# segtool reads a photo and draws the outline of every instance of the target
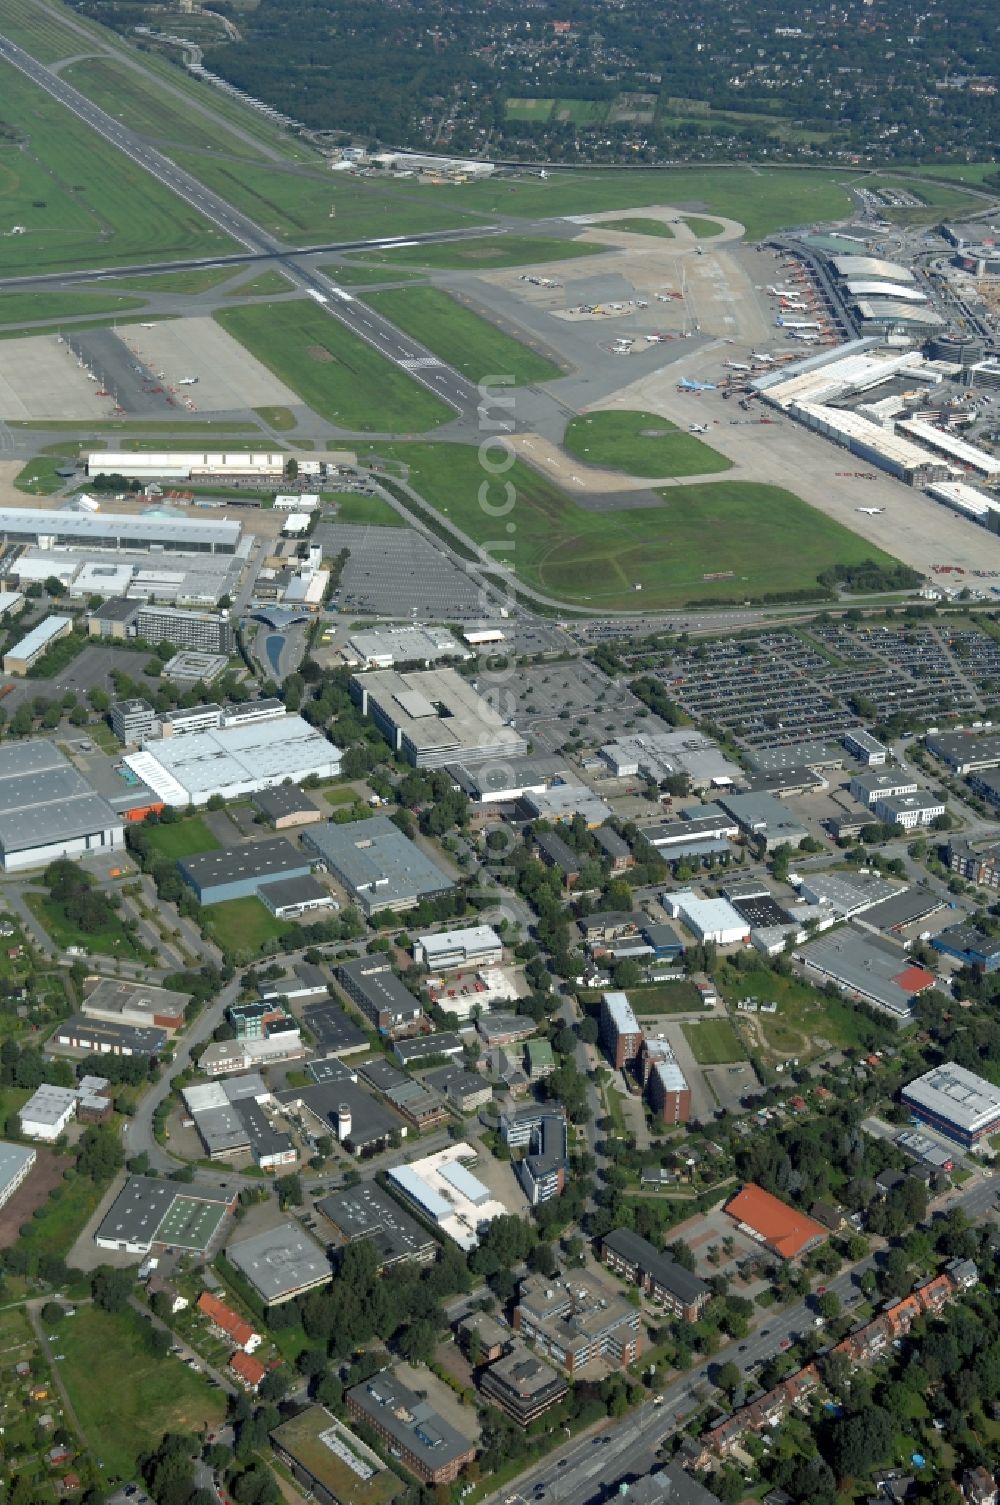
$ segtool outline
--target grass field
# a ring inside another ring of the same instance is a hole
[[[3,108],[5,117],[16,122],[26,141],[0,146],[0,217],[6,225],[23,224],[25,234],[0,236],[0,272],[7,274],[216,254],[236,248],[229,238],[202,218],[10,66],[3,71]]]
[[[453,416],[450,409],[315,304],[305,299],[278,304],[255,304],[219,311],[214,316],[227,332],[242,343],[323,418],[343,429],[418,432],[433,428]]]
[[[692,234],[701,239],[714,237],[722,232],[723,227],[718,221],[695,215],[686,215],[682,218]]]
[[[381,496],[350,493],[324,492],[324,501],[335,503],[337,510],[335,521],[354,524],[368,524],[381,527],[406,527],[410,525]]]
[[[223,951],[233,954],[243,952],[257,955],[266,940],[278,938],[287,928],[287,923],[276,919],[257,897],[246,897],[213,905],[204,910],[202,917],[205,928]]]
[[[594,228],[598,230],[607,229],[647,235],[663,238],[676,238],[674,230],[669,223],[648,217],[627,217],[619,220],[599,222]]]
[[[518,460],[501,478],[514,486],[514,505],[503,521],[514,528],[500,558],[512,563],[521,580],[561,600],[611,607],[636,607],[635,584],[643,585],[642,608],[679,606],[691,602],[734,598],[743,600],[815,586],[818,572],[835,562],[858,563],[870,558],[888,565],[889,557],[784,489],[742,482],[709,482],[665,489],[659,507],[620,511],[590,511],[579,506],[549,480]],[[375,453],[409,463],[411,481],[421,494],[476,541],[496,547],[497,523],[478,503],[483,477],[475,447],[427,443],[372,446]],[[488,500],[505,504],[506,492],[499,486]],[[707,572],[732,572],[723,579],[705,580]]]
[[[57,1197],[50,1196],[38,1217],[32,1217],[24,1233],[19,1236],[19,1245],[34,1253],[47,1253],[63,1257],[68,1253],[96,1208],[106,1188],[85,1177],[77,1177],[56,1187]]]
[[[194,268],[170,273],[152,273],[147,276],[139,276],[115,279],[114,283],[106,283],[103,285],[151,293],[186,293],[197,294],[210,291],[238,274],[239,268],[229,266]]]
[[[266,296],[289,293],[296,290],[291,282],[281,273],[272,268],[259,274],[247,282],[238,285],[226,296],[235,297]]]
[[[114,1316],[93,1306],[80,1305],[72,1322],[64,1322],[59,1329],[58,1348],[65,1356],[58,1369],[92,1451],[103,1459],[105,1475],[119,1479],[134,1478],[137,1456],[154,1448],[166,1432],[197,1434],[220,1425],[226,1408],[223,1391],[210,1389],[204,1377],[193,1372],[174,1357],[156,1358],[149,1352],[145,1339],[143,1319],[130,1308]]]
[[[547,123],[551,117],[556,100],[551,98],[511,98],[506,101],[504,112],[507,119],[532,123]]]
[[[154,851],[162,858],[175,859],[219,849],[220,843],[200,816],[192,816],[176,822],[147,825],[143,828]]]
[[[491,373],[513,377],[515,386],[550,380],[562,374],[558,366],[437,288],[417,287],[369,293],[366,300],[380,313],[472,380],[478,382]]]
[[[34,338],[50,335],[62,335],[77,330],[108,327],[117,321],[118,314],[105,314],[86,319],[61,319],[57,324],[0,327],[0,340],[30,337]],[[148,319],[157,321],[178,317],[170,314],[147,314]],[[84,422],[76,425],[77,427],[87,426]]]
[[[732,463],[696,436],[681,431],[671,422],[645,412],[608,410],[579,415],[569,423],[563,439],[563,446],[572,456],[591,465],[611,467],[638,477],[675,477],[717,473],[731,468]]]
[[[723,966],[718,975],[720,992],[730,1006],[745,997],[754,997],[761,1001],[776,1001],[778,1013],[740,1016],[741,1029],[762,1034],[767,1047],[776,1060],[794,1056],[806,1059],[833,1048],[864,1047],[879,1031],[869,1018],[840,998],[831,998],[797,978],[779,975],[760,965],[746,972]]]
[[[143,299],[122,295],[90,293],[50,292],[0,294],[0,324],[23,324],[35,320],[47,320],[94,314],[123,312],[143,306]]]
[[[420,272],[400,268],[387,271],[383,268],[379,268],[362,265],[351,265],[332,263],[324,265],[321,269],[336,282],[345,286],[363,286],[393,282],[421,282],[425,280]]]
[[[30,495],[49,495],[57,492],[65,482],[56,473],[58,467],[62,467],[69,463],[69,456],[38,455],[24,465],[15,478],[14,483],[16,489]]]
[[[723,1019],[706,1019],[695,1022],[686,1022],[680,1026],[697,1062],[704,1065],[727,1064],[744,1060],[746,1052],[730,1021]]]
[[[65,948],[71,945],[85,947],[92,953],[114,957],[118,956],[143,960],[149,960],[146,950],[129,936],[116,914],[103,929],[93,932],[81,930],[78,925],[67,917],[61,905],[44,893],[30,889],[25,892],[25,901],[32,913],[40,922],[58,947]]]
[[[574,241],[543,237],[508,235],[503,237],[486,236],[468,241],[416,246],[365,252],[366,261],[394,265],[399,262],[437,269],[464,270],[493,269],[536,264],[598,254],[606,254],[606,248]]]
[[[268,406],[254,409],[255,414],[266,424],[277,431],[288,431],[296,427],[296,419],[294,414],[289,408],[282,406]]]
[[[702,1009],[701,999],[693,983],[685,980],[641,986],[628,990],[629,1001],[637,1017],[697,1012]],[[602,994],[597,990],[587,990],[580,993],[581,1001],[594,1007],[599,1004]]]

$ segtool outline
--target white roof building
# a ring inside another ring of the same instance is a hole
[[[440,970],[470,966],[486,966],[498,963],[502,960],[503,944],[501,938],[491,926],[483,925],[446,932],[418,935],[413,941],[414,960],[434,970]]]
[[[708,899],[695,894],[693,890],[687,889],[663,894],[662,903],[672,918],[679,918],[700,941],[709,941],[719,945],[735,944],[749,940],[750,925],[726,899]]]
[[[142,751],[125,755],[123,762],[166,803],[174,806],[203,805],[216,792],[228,799],[250,794],[290,781],[297,784],[313,774],[322,779],[337,777],[342,759],[339,750],[300,716],[285,714],[267,720],[165,738],[147,743]]]
[[[478,1160],[477,1152],[468,1144],[463,1142],[451,1145],[421,1160],[389,1169],[387,1174],[394,1187],[428,1219],[466,1251],[477,1246],[482,1230],[495,1219],[510,1211],[462,1162]]]

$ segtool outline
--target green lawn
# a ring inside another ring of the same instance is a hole
[[[383,268],[379,268],[362,265],[349,265],[337,263],[325,264],[321,269],[337,283],[345,286],[379,284],[390,282],[420,282],[424,280],[421,273],[400,268],[387,271]]]
[[[343,429],[421,432],[451,419],[453,411],[314,303],[304,299],[278,304],[250,304],[216,312],[217,321],[284,381],[324,419]]]
[[[558,366],[437,288],[417,287],[369,293],[365,299],[380,313],[472,380],[478,382],[491,373],[513,377],[515,386],[550,380],[562,374]]]
[[[183,271],[160,273],[116,279],[112,286],[145,292],[182,293],[196,294],[210,291],[239,274],[238,266],[192,268]]]
[[[505,104],[505,117],[510,120],[537,123],[549,122],[556,100],[551,98],[509,98]]]
[[[58,1369],[91,1450],[103,1459],[106,1477],[126,1480],[134,1477],[138,1455],[153,1449],[167,1432],[198,1435],[218,1427],[226,1411],[223,1391],[210,1389],[204,1376],[193,1372],[174,1357],[156,1358],[146,1348],[144,1320],[131,1309],[112,1315],[92,1306],[80,1305],[73,1320],[59,1325],[58,1350],[66,1355]]]
[[[388,504],[382,496],[351,493],[326,492],[323,500],[333,502],[337,509],[335,521],[356,524],[367,524],[380,527],[408,527],[407,521]]]
[[[486,499],[495,506],[507,506],[506,483],[513,486],[514,505],[503,516],[503,527],[513,526],[499,559],[511,562],[523,581],[568,603],[580,602],[608,608],[673,607],[701,601],[756,598],[816,587],[817,573],[835,562],[854,565],[870,558],[887,567],[895,561],[784,489],[744,482],[712,482],[662,489],[658,507],[617,511],[593,511],[582,508],[544,476],[517,460]],[[483,479],[476,448],[451,444],[396,444],[372,446],[376,454],[408,463],[411,483],[433,506],[479,542],[497,549],[498,522],[479,506],[479,489]],[[643,585],[641,603],[634,585]]]
[[[160,857],[174,859],[219,849],[220,843],[200,816],[192,816],[176,822],[148,824],[143,827],[153,849]]]
[[[151,960],[145,948],[129,936],[116,914],[102,930],[85,932],[65,914],[63,907],[45,893],[30,889],[25,892],[25,901],[33,914],[41,923],[58,947],[78,946],[87,948],[92,954]]]
[[[255,414],[266,424],[276,430],[283,432],[296,428],[296,419],[294,414],[289,408],[282,406],[266,406],[254,409]]]
[[[557,100],[552,116],[553,121],[558,122],[570,121],[575,124],[585,126],[599,123],[606,118],[610,107],[610,102],[606,100],[593,100],[569,98]]]
[[[724,1019],[706,1019],[695,1022],[685,1022],[681,1027],[697,1062],[703,1065],[725,1064],[745,1060],[746,1052],[731,1022]]]
[[[41,1209],[39,1216],[32,1218],[19,1238],[19,1245],[37,1254],[43,1252],[64,1257],[73,1245],[96,1208],[106,1188],[85,1177],[79,1176],[67,1182],[60,1182]]]
[[[289,925],[275,918],[257,897],[247,897],[212,905],[202,911],[202,921],[207,931],[223,951],[234,954],[244,952],[257,955],[266,940],[279,938]]]
[[[366,261],[393,265],[398,262],[435,269],[466,270],[505,268],[604,254],[607,248],[568,239],[534,236],[505,235],[501,236],[485,236],[467,241],[422,245],[364,252]]]
[[[58,468],[64,467],[71,462],[71,457],[39,454],[25,464],[15,477],[14,484],[19,491],[32,495],[47,495],[55,493],[65,484],[65,480],[56,474]]]
[[[600,222],[593,227],[598,230],[607,229],[641,234],[663,238],[676,238],[672,226],[667,222],[646,217],[627,217],[622,219]]]
[[[868,1017],[841,998],[831,998],[798,978],[781,976],[761,965],[744,972],[724,965],[717,974],[720,992],[730,1006],[747,996],[778,1003],[778,1013],[771,1015],[761,1014],[746,1016],[762,1034],[776,1060],[796,1055],[804,1060],[833,1048],[866,1047],[880,1032]]]
[[[628,998],[636,1015],[675,1014],[697,1011],[703,1008],[701,998],[693,983],[686,980],[643,986],[629,990]]]
[[[234,297],[264,296],[289,293],[296,290],[293,284],[280,272],[272,268],[262,272],[248,281],[240,284],[226,296]]]
[[[233,242],[170,192],[9,65],[3,72],[3,114],[23,135],[23,143],[0,144],[0,221],[25,226],[25,234],[0,236],[0,274],[48,272],[77,267],[216,254],[235,249]]]
[[[46,292],[0,294],[0,324],[23,324],[36,320],[107,313],[116,313],[143,307],[143,299],[102,293]]]
[[[693,215],[684,215],[683,220],[692,233],[699,238],[712,238],[722,232],[723,226],[715,220]]]
[[[671,477],[718,473],[730,469],[733,464],[696,436],[682,431],[669,421],[647,412],[607,410],[579,415],[569,423],[563,439],[563,447],[576,458],[592,465],[611,467],[639,477]]]

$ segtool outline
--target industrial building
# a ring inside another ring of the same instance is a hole
[[[727,900],[715,898],[710,899],[697,895],[691,888],[664,893],[662,903],[671,918],[679,918],[698,940],[724,946],[749,941],[750,925]]]
[[[387,1172],[389,1180],[400,1196],[415,1207],[424,1218],[467,1252],[478,1245],[481,1231],[495,1218],[506,1215],[508,1210],[462,1162],[478,1163],[478,1153],[467,1143],[459,1142],[407,1165],[392,1166]]]
[[[151,1027],[167,1030],[177,1030],[183,1027],[187,1008],[192,995],[147,984],[140,984],[103,977],[84,998],[81,1005],[82,1011],[87,1017],[118,1022],[142,1028]]]
[[[5,1205],[28,1177],[37,1160],[37,1151],[31,1147],[0,1141],[0,1207]]]
[[[355,958],[338,964],[336,971],[337,981],[381,1034],[389,1034],[414,1024],[422,1017],[422,1008],[418,1000],[393,973],[388,956],[381,952],[368,956]]]
[[[137,1255],[147,1255],[159,1244],[204,1252],[217,1234],[225,1216],[235,1208],[236,1194],[222,1188],[212,1189],[201,1184],[185,1185],[165,1179],[131,1175],[94,1234],[98,1248]]]
[[[927,421],[917,418],[899,422],[898,428],[922,445],[945,456],[946,460],[966,471],[973,471],[979,474],[987,484],[996,484],[1000,477],[1000,458]]]
[[[438,768],[453,762],[472,764],[521,757],[528,751],[523,736],[504,722],[494,709],[452,668],[405,674],[390,670],[357,675],[351,680],[350,693],[364,715],[370,715],[388,739],[395,751],[416,767]]]
[[[284,783],[258,792],[253,799],[254,805],[277,831],[320,822],[323,817],[322,812],[307,794],[291,783]]]
[[[863,933],[855,927],[848,925],[816,938],[796,952],[796,958],[810,970],[834,982],[847,997],[864,1001],[889,1018],[900,1028],[909,1023],[913,1016],[912,1000],[915,996],[935,984],[934,974],[910,962],[905,952],[895,944]]]
[[[758,792],[739,794],[721,794],[717,802],[737,823],[744,835],[751,840],[763,843],[765,851],[770,852],[781,845],[797,849],[809,833],[794,817],[791,812],[781,801],[770,794]]]
[[[204,553],[235,554],[240,543],[241,525],[234,521],[166,517],[150,514],[112,514],[29,508],[0,507],[0,541],[7,544],[32,544],[47,550],[57,550],[63,547],[90,551],[153,550],[175,553]],[[135,463],[142,457],[137,454],[127,457]],[[58,555],[53,555],[53,563],[58,563]]]
[[[20,1132],[26,1138],[48,1143],[55,1142],[76,1116],[80,1104],[85,1100],[97,1100],[97,1092],[83,1087],[70,1088],[42,1083],[18,1112]],[[100,1096],[100,1107],[105,1110],[110,1106],[106,1097]],[[108,1084],[104,1079],[96,1079],[102,1081],[106,1090]]]
[[[1000,938],[987,935],[971,923],[947,927],[931,939],[933,949],[960,962],[964,966],[983,974],[995,972],[1000,966]]]
[[[114,475],[137,480],[279,480],[284,476],[286,457],[282,452],[206,452],[186,451],[169,452],[135,451],[90,451],[86,456],[87,477]]]
[[[25,676],[32,667],[41,660],[56,641],[70,634],[74,625],[74,620],[70,615],[52,614],[42,619],[29,630],[26,635],[5,653],[3,661],[4,673]]]
[[[531,820],[540,819],[557,824],[570,824],[579,815],[589,830],[595,830],[613,817],[614,813],[610,805],[584,784],[564,781],[551,784],[543,790],[526,792],[518,799],[516,813],[519,818]]]
[[[425,1132],[447,1121],[448,1114],[447,1107],[440,1095],[428,1086],[399,1070],[383,1057],[377,1056],[362,1063],[358,1069],[360,1076],[417,1132]]]
[[[389,909],[403,911],[414,907],[424,900],[449,892],[453,886],[452,880],[383,814],[364,820],[339,824],[328,822],[303,832],[303,843],[344,887],[367,916]]]
[[[34,739],[22,742],[6,743],[0,748],[0,857],[6,872],[44,866],[61,857],[73,858],[119,851],[124,845],[124,823],[103,797],[97,794],[63,753],[50,741]]]
[[[176,866],[184,882],[193,890],[201,905],[206,906],[239,898],[259,896],[260,890],[269,884],[283,880],[308,878],[311,872],[310,858],[285,838],[277,837],[226,848],[221,848],[179,859]]]
[[[711,1290],[706,1283],[672,1258],[655,1248],[649,1241],[630,1230],[622,1228],[604,1235],[599,1241],[600,1258],[609,1268],[637,1286],[647,1295],[687,1322],[696,1322],[711,1296]]]
[[[664,733],[638,734],[622,738],[601,748],[600,756],[616,777],[641,777],[660,782],[669,777],[686,774],[694,788],[727,787],[741,779],[741,771],[721,751],[717,744],[693,726]]]
[[[214,794],[233,800],[288,781],[298,783],[311,776],[328,780],[340,774],[341,754],[335,746],[297,714],[282,714],[246,724],[232,724],[179,737],[166,735],[167,721],[164,717],[164,736],[138,752],[126,754],[123,762],[168,806],[204,805]]]
[[[343,651],[343,657],[348,664],[366,669],[389,669],[398,664],[422,664],[428,666],[441,660],[455,659],[461,661],[471,660],[474,655],[466,648],[446,628],[434,627],[403,626],[381,628],[377,630],[355,632],[348,640]]]
[[[725,1210],[741,1229],[773,1253],[786,1260],[797,1259],[826,1240],[828,1232],[823,1226],[753,1183],[747,1183],[726,1205]]]
[[[371,1241],[381,1272],[400,1263],[432,1263],[441,1245],[384,1190],[373,1181],[362,1181],[356,1185],[331,1194],[315,1203],[318,1210],[334,1227],[346,1245],[364,1239]]]
[[[264,1171],[295,1164],[298,1157],[294,1144],[288,1134],[274,1128],[263,1106],[271,1101],[271,1094],[258,1071],[184,1088],[182,1094],[185,1105],[209,1157],[215,1159],[250,1153],[255,1164]]]
[[[324,1252],[298,1225],[288,1222],[226,1248],[225,1258],[252,1286],[266,1306],[278,1305],[332,1281],[333,1271]]]
[[[482,1374],[479,1382],[482,1394],[520,1426],[526,1428],[564,1400],[569,1392],[567,1382],[551,1365],[536,1355],[521,1341],[515,1339],[507,1353],[488,1366]]]
[[[59,1022],[48,1043],[68,1049],[96,1055],[110,1054],[119,1056],[154,1057],[161,1055],[167,1045],[168,1037],[164,1028],[137,1027],[106,1019],[95,1019],[79,1013]]]
[[[403,1118],[356,1083],[346,1068],[341,1067],[339,1077],[323,1072],[323,1080],[309,1087],[284,1089],[276,1094],[277,1101],[286,1108],[311,1119],[318,1134],[333,1134],[346,1152],[365,1160],[407,1137],[408,1127]]]
[[[450,931],[430,933],[416,936],[413,941],[413,960],[435,972],[471,967],[500,965],[503,955],[503,942],[491,926],[481,925]]]
[[[308,1405],[273,1429],[270,1434],[272,1447],[308,1499],[317,1501],[319,1505],[388,1505],[402,1490],[401,1482],[373,1451],[321,1405]]]
[[[303,1023],[316,1040],[317,1048],[328,1055],[341,1056],[369,1048],[370,1043],[368,1034],[355,1023],[338,1003],[328,1001],[307,1006],[303,1011]]]
[[[936,483],[927,487],[927,494],[961,515],[995,533],[1000,532],[1000,500],[993,496],[989,496],[977,488],[964,482],[949,481]]]
[[[499,762],[470,767],[460,762],[447,764],[447,771],[456,784],[475,803],[483,805],[512,803],[525,794],[542,792],[558,779],[566,776],[564,759],[540,756],[511,758],[505,757]]]
[[[258,896],[275,917],[282,920],[299,918],[305,914],[339,907],[328,889],[312,876],[269,881],[259,890]]]
[[[227,612],[204,612],[153,605],[146,601],[118,598],[110,598],[88,616],[88,630],[91,637],[122,641],[140,639],[154,646],[166,641],[177,648],[227,657],[234,651],[235,643],[233,629]]]
[[[939,732],[929,732],[924,739],[928,750],[955,772],[962,775],[981,770],[1000,767],[1000,731],[994,730],[961,729],[957,731]]]
[[[900,1099],[919,1121],[928,1124],[950,1140],[972,1150],[1000,1129],[1000,1088],[963,1067],[950,1063],[942,1063],[903,1087]]]
[[[603,992],[599,1023],[600,1039],[615,1069],[620,1070],[638,1059],[642,1043],[642,1031],[625,992]]]
[[[493,1089],[489,1082],[479,1073],[467,1070],[459,1065],[447,1065],[428,1072],[424,1079],[429,1085],[442,1094],[455,1113],[462,1115],[474,1112],[493,1100]]]
[[[345,1397],[346,1407],[352,1419],[369,1427],[409,1471],[424,1484],[445,1485],[453,1483],[463,1468],[475,1458],[476,1444],[459,1432],[423,1398],[406,1387],[390,1370],[386,1369],[348,1391]]]
[[[575,1270],[561,1279],[532,1274],[522,1281],[512,1323],[514,1330],[534,1345],[535,1349],[572,1375],[594,1359],[603,1359],[608,1366],[624,1369],[638,1360],[641,1350],[640,1312],[611,1284],[589,1271]]]

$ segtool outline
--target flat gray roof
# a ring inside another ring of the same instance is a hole
[[[278,877],[310,867],[310,858],[284,838],[279,837],[232,847],[219,849],[178,859],[181,874],[193,885],[205,889],[250,878],[266,880],[273,876]]]
[[[229,1205],[231,1194],[220,1190],[213,1191],[200,1184],[189,1185],[142,1176],[130,1176],[123,1189],[115,1200],[95,1234],[97,1239],[134,1243],[151,1242],[175,1199],[180,1198],[222,1206]]]
[[[327,1217],[348,1241],[364,1238],[371,1238],[381,1263],[388,1263],[407,1258],[417,1258],[438,1247],[436,1240],[381,1187],[370,1181],[364,1181],[354,1186],[334,1193],[316,1203],[317,1209]]]
[[[278,1301],[302,1289],[332,1278],[332,1271],[325,1252],[298,1227],[289,1222],[226,1248],[226,1257],[251,1283],[266,1303]]]
[[[763,773],[783,772],[792,768],[819,766],[835,766],[844,761],[844,748],[832,740],[811,739],[769,748],[753,748],[747,752],[746,757],[751,767]]]
[[[814,967],[845,988],[881,1008],[904,1024],[912,1015],[911,1001],[914,994],[934,980],[931,974],[914,965],[899,947],[865,934],[849,925],[841,927],[808,943],[799,953]]]
[[[154,542],[175,549],[184,545],[235,549],[242,535],[240,522],[211,519],[168,518],[137,515],[113,515],[108,513],[68,512],[52,509],[0,507],[0,534],[69,537],[84,543],[114,535],[123,543]]]
[[[0,848],[5,853],[16,853],[76,839],[122,826],[122,820],[51,741],[33,739],[25,742],[11,742],[0,745]]]
[[[420,1459],[429,1471],[439,1470],[451,1460],[463,1455],[473,1448],[473,1441],[462,1434],[387,1369],[347,1392],[347,1399],[374,1423],[377,1429],[386,1431],[410,1455]]]
[[[392,670],[374,671],[354,676],[351,686],[368,699],[419,753],[451,754],[453,762],[478,760],[505,752],[516,758],[526,752],[526,742],[520,733],[506,724],[491,705],[473,689],[472,684],[452,669],[435,669],[403,674]]]
[[[805,834],[805,829],[796,819],[791,811],[781,801],[771,794],[758,792],[732,795],[726,794],[719,796],[719,802],[743,828],[762,831],[769,837],[786,832],[799,835]]]
[[[303,833],[303,843],[313,850],[354,893],[363,907],[390,907],[442,892],[453,886],[451,879],[384,815],[339,825],[331,822],[307,828]]]
[[[307,812],[319,813],[315,804],[298,787],[291,783],[286,783],[255,793],[252,801],[262,813],[272,820],[292,814]]]
[[[357,1083],[350,1081],[325,1081],[314,1086],[286,1089],[276,1094],[278,1101],[287,1106],[299,1101],[329,1130],[336,1132],[337,1111],[342,1104],[350,1109],[352,1121],[350,1140],[356,1151],[384,1139],[394,1132],[406,1133],[407,1125],[399,1115]]]
[[[0,1191],[6,1188],[21,1173],[25,1166],[36,1158],[36,1150],[31,1147],[0,1141]]]
[[[987,1080],[956,1064],[945,1062],[905,1086],[902,1094],[904,1099],[957,1126],[969,1133],[976,1133],[1000,1117],[1000,1090]]]

